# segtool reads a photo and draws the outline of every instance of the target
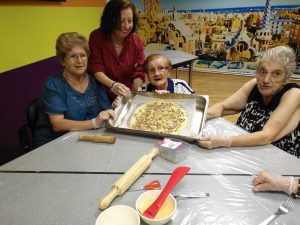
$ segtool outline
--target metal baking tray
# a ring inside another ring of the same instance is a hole
[[[121,104],[115,110],[117,116],[115,120],[110,120],[106,123],[106,127],[115,130],[119,132],[132,134],[143,135],[158,137],[169,137],[176,138],[191,142],[198,139],[202,132],[204,125],[205,121],[205,117],[208,106],[208,96],[197,95],[179,94],[168,93],[166,94],[160,94],[153,92],[133,92],[130,97],[122,97]],[[188,120],[185,127],[181,130],[179,134],[172,134],[152,132],[150,131],[137,130],[130,128],[130,122],[133,115],[136,109],[142,104],[158,100],[166,100],[175,103],[179,105],[187,112]]]

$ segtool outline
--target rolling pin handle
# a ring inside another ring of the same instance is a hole
[[[113,200],[116,196],[117,197],[120,192],[120,190],[116,187],[114,186],[109,194],[106,195],[99,203],[99,209],[103,209],[102,210],[107,208]]]
[[[153,148],[148,155],[152,158],[151,159],[155,158],[159,153],[159,149],[157,148]]]

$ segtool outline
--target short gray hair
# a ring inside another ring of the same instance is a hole
[[[257,61],[257,69],[259,68],[263,61],[275,61],[283,65],[284,66],[286,79],[289,79],[293,73],[294,68],[295,64],[295,55],[294,51],[290,47],[284,46],[279,46],[272,48],[261,54]]]

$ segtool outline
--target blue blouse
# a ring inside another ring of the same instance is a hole
[[[96,117],[102,111],[111,108],[111,105],[108,99],[108,97],[104,88],[100,83],[95,80],[94,76],[88,73],[89,83],[84,93],[81,93],[74,89],[64,78],[62,72],[51,76],[47,79],[42,90],[40,102],[41,108],[37,125],[33,140],[33,146],[36,147],[40,146],[64,134],[64,132],[54,132],[51,124],[49,120],[49,115],[64,115],[65,119],[75,120],[80,121],[89,120]]]

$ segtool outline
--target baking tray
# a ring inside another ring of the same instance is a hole
[[[208,96],[197,95],[179,94],[168,93],[166,94],[159,94],[155,92],[134,92],[128,97],[122,97],[121,105],[115,109],[116,115],[116,120],[110,120],[106,123],[106,127],[115,130],[119,132],[133,134],[150,136],[159,137],[169,137],[176,138],[191,142],[198,139],[202,132],[204,125],[205,121],[205,117],[208,105]],[[179,105],[187,112],[188,120],[184,128],[177,134],[160,133],[148,131],[141,130],[137,130],[130,128],[130,121],[136,109],[142,104],[158,100],[166,100],[175,103]]]

